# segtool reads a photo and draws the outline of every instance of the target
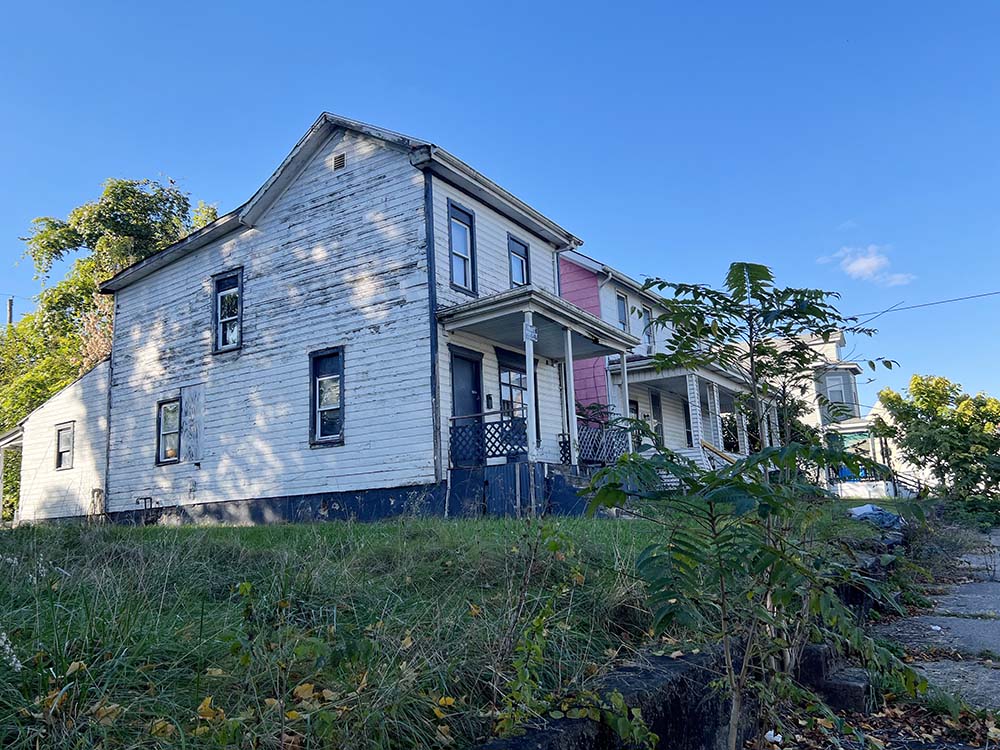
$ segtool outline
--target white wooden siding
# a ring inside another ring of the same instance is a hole
[[[602,319],[618,328],[617,295],[623,295],[628,300],[630,332],[642,341],[631,351],[638,355],[647,356],[647,347],[643,337],[644,323],[642,316],[642,307],[649,307],[652,311],[654,319],[666,312],[660,305],[613,280],[602,283],[604,277],[599,277],[599,296]],[[665,343],[670,339],[670,330],[654,325],[654,353],[666,353]]]
[[[19,520],[26,521],[85,515],[100,508],[101,497],[103,493],[107,450],[107,404],[109,364],[105,361],[78,380],[58,393],[31,414],[24,423],[19,510]],[[73,422],[74,437],[72,469],[56,470],[56,426]]]
[[[436,177],[433,181],[435,242],[438,306],[445,307],[470,301],[470,295],[451,287],[451,261],[449,239],[448,199],[474,214],[476,253],[476,268],[478,297],[484,297],[511,289],[507,238],[508,232],[529,245],[530,280],[532,285],[556,294],[554,249],[544,241],[488,207]]]
[[[164,505],[390,487],[434,481],[427,275],[423,204],[423,177],[402,150],[353,132],[337,131],[252,229],[241,229],[185,257],[120,291],[117,296],[112,397],[109,510],[134,509],[137,497],[147,496]],[[310,351],[344,346],[345,442],[341,447],[310,447]],[[212,274],[244,267],[242,350],[212,355]],[[196,425],[199,439],[196,453],[181,444],[185,460],[168,466],[155,466],[156,401],[184,394],[185,426]],[[334,154],[346,155],[346,168],[333,171]]]

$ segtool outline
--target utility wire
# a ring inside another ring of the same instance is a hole
[[[900,307],[902,303],[898,303],[884,310],[860,313],[853,317],[860,317],[866,315],[873,315],[877,317],[892,312],[922,308],[987,297],[1000,295],[1000,290],[990,292],[959,297],[918,304]]]

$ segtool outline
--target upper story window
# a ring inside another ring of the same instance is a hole
[[[834,404],[849,404],[853,402],[850,396],[850,388],[848,376],[841,373],[834,373],[826,375],[827,399]]]
[[[219,352],[237,349],[241,346],[242,320],[242,268],[213,277],[213,290],[214,306],[213,310],[214,330],[214,351]]]
[[[70,469],[73,467],[74,445],[74,431],[75,427],[74,422],[56,426],[56,464],[55,468],[58,470]]]
[[[159,402],[157,409],[157,464],[177,463],[180,459],[181,413],[181,398],[177,398]]]
[[[520,241],[512,236],[508,235],[508,249],[510,269],[510,276],[511,286],[514,287],[530,284],[529,255],[529,249],[527,244]]]
[[[310,441],[313,445],[336,444],[343,443],[344,438],[343,425],[344,405],[343,378],[343,347],[310,353],[311,375],[311,408],[312,412]]]
[[[464,291],[475,294],[477,290],[476,275],[475,240],[474,217],[472,213],[449,201],[449,241],[451,257],[451,279],[452,285]]]
[[[653,316],[652,309],[648,307],[643,307],[643,340],[649,350],[651,351],[655,344],[655,337],[653,325]]]
[[[629,305],[627,297],[622,294],[616,294],[616,300],[617,310],[618,326],[622,331],[629,332],[630,328],[629,315]]]

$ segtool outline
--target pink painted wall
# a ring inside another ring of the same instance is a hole
[[[598,278],[597,274],[561,257],[559,263],[561,296],[578,307],[601,318]],[[605,358],[597,358],[577,360],[574,364],[575,396],[576,401],[584,405],[593,403],[608,404],[608,397]]]

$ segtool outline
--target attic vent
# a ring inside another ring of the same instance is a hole
[[[334,171],[342,169],[346,166],[346,154],[344,153],[334,154],[333,167]]]

